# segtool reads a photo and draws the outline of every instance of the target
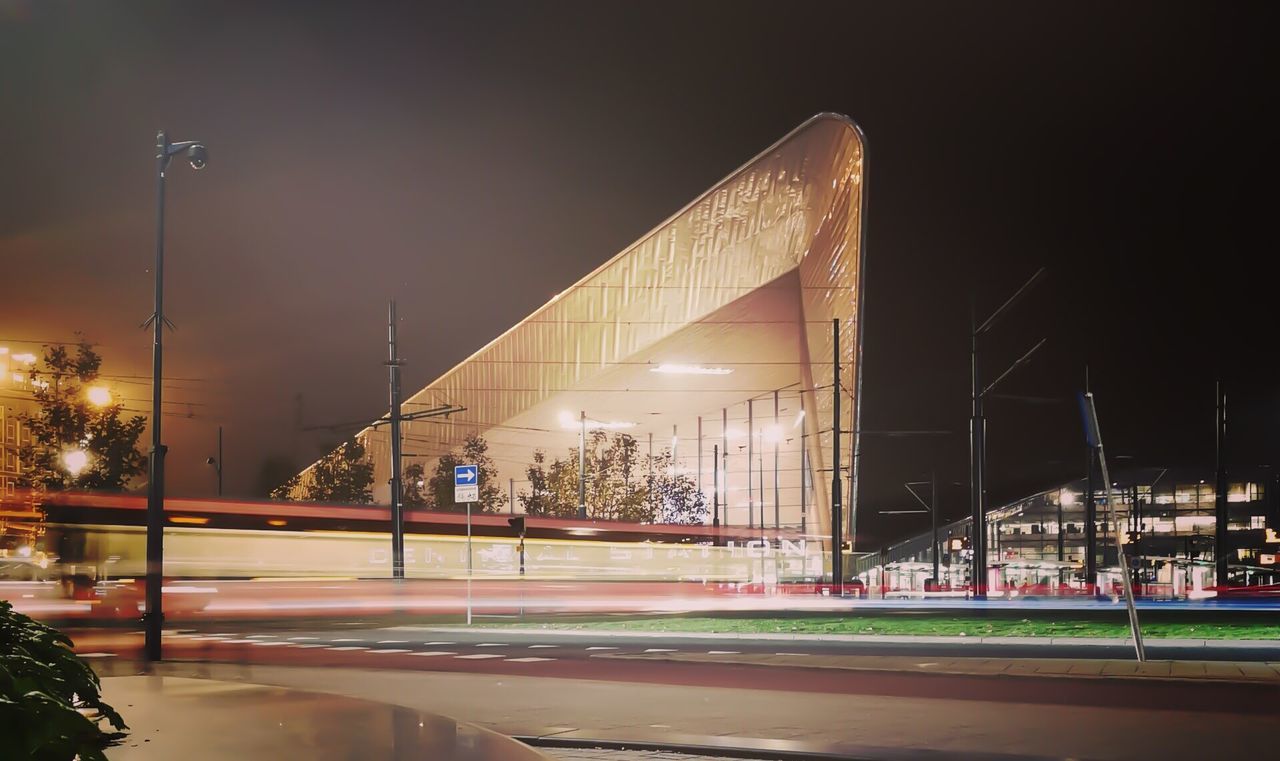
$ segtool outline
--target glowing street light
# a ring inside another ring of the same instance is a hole
[[[87,389],[86,395],[90,403],[98,407],[104,407],[112,404],[112,396],[108,388],[104,386],[94,386]]]
[[[88,464],[89,458],[88,454],[83,450],[76,449],[67,451],[63,455],[63,462],[70,474],[74,477],[78,476]]]

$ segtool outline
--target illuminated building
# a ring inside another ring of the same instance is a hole
[[[863,224],[864,142],[860,130],[847,118],[824,113],[810,119],[451,370],[403,401],[404,414],[448,404],[466,409],[448,417],[409,422],[403,425],[405,464],[422,463],[429,474],[441,453],[457,452],[469,434],[485,437],[504,493],[520,495],[536,449],[569,460],[584,428],[633,436],[641,455],[670,455],[668,468],[693,480],[709,506],[718,481],[722,524],[804,528],[814,533],[830,531],[833,410],[833,320],[840,324],[841,460],[844,494],[852,494],[854,436],[860,376],[860,316]],[[375,463],[375,502],[389,502],[390,454],[385,420],[358,433]],[[315,465],[304,471],[293,496],[302,497]],[[425,325],[436,318],[425,303],[418,318]],[[599,516],[588,496],[587,517]],[[712,459],[721,455],[719,480]]]
[[[1121,531],[1127,554],[1139,564],[1136,580],[1142,594],[1160,598],[1194,597],[1215,585],[1215,496],[1212,475],[1155,468],[1119,473],[1112,491],[1116,499],[1116,526],[1108,519],[1106,487],[1095,483],[1097,583],[1104,589],[1119,579],[1114,531]],[[1087,482],[1081,479],[990,510],[986,529],[990,550],[988,586],[992,591],[1026,586],[1053,593],[1060,587],[1083,589],[1087,551]],[[1274,474],[1261,469],[1246,480],[1229,478],[1227,492],[1230,582],[1234,586],[1280,583],[1280,535],[1280,495]],[[855,571],[872,587],[905,594],[921,592],[932,575],[931,536],[927,532],[856,560]],[[957,589],[967,585],[970,518],[939,526],[941,587]]]
[[[0,345],[0,548],[14,540],[20,540],[38,532],[39,516],[34,509],[28,493],[18,488],[18,479],[22,472],[23,465],[20,452],[22,446],[30,444],[30,432],[20,415],[34,411],[35,406],[31,396],[31,383],[28,372],[37,359],[34,355]]]

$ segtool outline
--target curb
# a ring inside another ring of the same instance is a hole
[[[646,751],[734,759],[759,759],[765,761],[1087,761],[1078,757],[1069,758],[968,751],[948,751],[929,749],[849,747],[843,745],[819,748],[810,743],[761,739],[738,736],[685,736],[683,742],[667,742],[644,740],[631,741],[550,735],[516,735],[510,737],[531,746],[542,748],[619,750],[624,751]]]
[[[503,637],[557,636],[609,638],[627,638],[792,641],[901,644],[983,645],[1008,645],[1050,647],[1064,646],[1131,647],[1133,642],[1127,638],[1054,637],[977,637],[922,635],[885,635],[821,634],[669,632],[612,630],[604,629],[543,629],[496,626],[492,627],[456,626],[404,626],[387,627],[394,630],[445,633],[463,632],[493,634],[501,633]],[[1273,649],[1280,652],[1280,640],[1146,639],[1148,646],[1217,649]]]

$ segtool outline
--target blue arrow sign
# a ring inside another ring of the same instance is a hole
[[[455,486],[475,485],[478,480],[478,466],[474,465],[461,465],[454,468],[454,478]]]

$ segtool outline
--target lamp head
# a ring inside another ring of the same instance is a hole
[[[193,169],[198,170],[202,169],[207,165],[208,157],[207,147],[200,143],[196,143],[187,148],[187,157],[190,165]]]

